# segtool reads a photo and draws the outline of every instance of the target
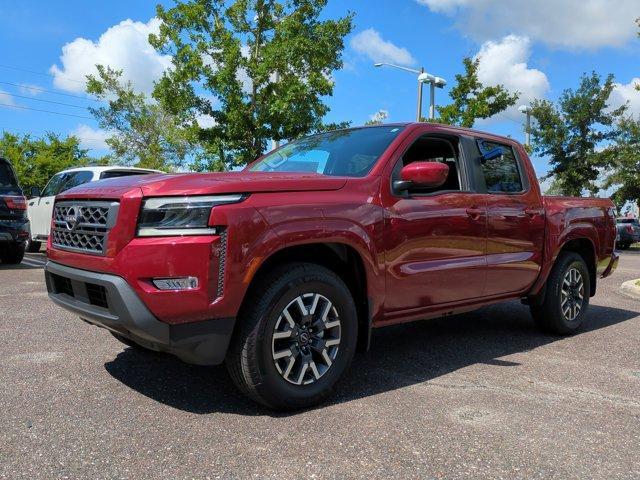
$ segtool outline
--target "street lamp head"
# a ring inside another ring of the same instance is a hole
[[[379,67],[383,66],[383,63],[376,63],[375,62],[374,67]]]
[[[420,74],[418,77],[418,81],[424,83],[430,83],[435,81],[436,77],[428,73],[425,72]]]
[[[518,107],[518,111],[524,114],[528,113],[532,110],[531,109],[530,105],[522,105]]]
[[[442,88],[447,84],[446,80],[440,77],[435,77],[435,78],[434,82],[436,87],[441,88]]]

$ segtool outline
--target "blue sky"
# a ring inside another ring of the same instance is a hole
[[[335,93],[328,101],[331,107],[330,121],[350,120],[359,125],[380,109],[388,111],[388,121],[409,121],[415,119],[416,81],[411,74],[389,68],[373,68],[374,61],[387,61],[425,69],[448,80],[450,85],[461,68],[461,57],[479,55],[484,83],[501,83],[523,94],[523,103],[532,98],[556,99],[565,88],[574,87],[583,72],[613,73],[619,83],[612,99],[614,103],[631,102],[633,114],[640,114],[640,94],[631,88],[640,76],[640,41],[634,19],[640,16],[640,3],[636,0],[547,0],[529,1],[497,0],[330,0],[324,15],[334,17],[355,12],[355,30],[347,39],[344,53],[345,69],[335,73]],[[154,27],[155,1],[138,0],[99,2],[71,0],[60,2],[0,0],[0,105],[0,130],[39,135],[47,131],[79,134],[86,146],[99,155],[104,136],[84,107],[94,104],[83,95],[81,79],[95,61],[111,61],[119,67],[131,66],[131,80],[146,90],[168,62],[145,46],[144,38]],[[515,111],[509,111],[497,118],[479,123],[476,127],[522,139],[522,117]],[[536,168],[541,175],[548,169],[544,160],[535,160]],[[436,95],[437,103],[447,101],[447,87]],[[59,114],[40,112],[14,107],[48,110]],[[425,89],[424,113],[428,107],[428,95]],[[30,85],[48,92],[16,86]]]

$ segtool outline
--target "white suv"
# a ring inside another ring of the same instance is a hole
[[[64,170],[54,175],[40,193],[37,188],[31,191],[33,198],[28,199],[27,212],[30,224],[30,235],[27,245],[27,252],[39,252],[41,242],[46,242],[49,236],[53,206],[55,196],[71,188],[85,183],[103,179],[125,176],[164,173],[157,170],[143,169],[131,167],[102,166],[100,167],[83,167]]]

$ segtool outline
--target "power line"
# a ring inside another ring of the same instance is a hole
[[[100,102],[100,100],[83,96],[64,93],[54,91],[39,87],[27,85],[28,84],[12,83],[13,82],[0,81],[0,84],[23,88],[29,90],[33,90],[52,94],[57,95],[64,96],[81,99],[87,101]]]
[[[11,97],[27,99],[27,100],[48,103],[71,107],[78,108],[85,110],[88,108],[85,106],[76,105],[67,103],[35,98],[27,96],[15,94],[11,94],[4,92],[0,91],[0,95],[5,95]]]
[[[0,106],[11,108],[21,109],[41,112],[60,115],[65,116],[80,118],[92,120],[94,119],[92,117],[84,116],[74,114],[59,112],[46,110],[23,106],[7,104],[5,103],[0,103]]]
[[[3,68],[12,70],[25,72],[34,74],[49,77],[53,76],[49,73],[45,73],[28,69],[1,64],[0,63],[0,68]],[[64,77],[69,81],[73,81],[73,82],[85,84],[87,80],[83,81],[74,79],[64,74],[59,74]]]

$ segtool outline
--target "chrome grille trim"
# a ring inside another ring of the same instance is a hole
[[[104,256],[109,233],[116,220],[119,203],[115,201],[80,201],[67,200],[58,202],[54,206],[52,232],[52,245],[59,249]]]

